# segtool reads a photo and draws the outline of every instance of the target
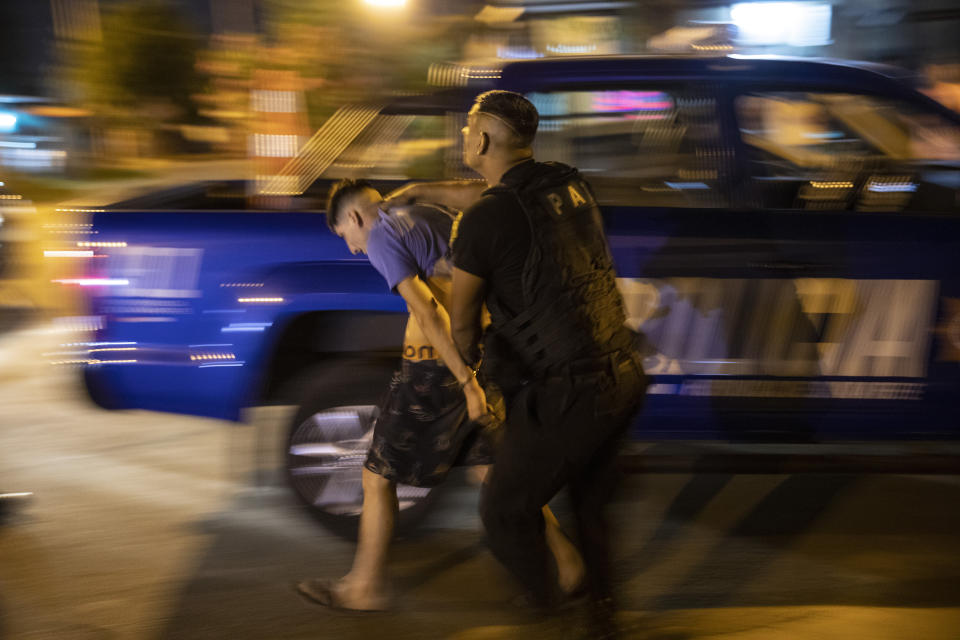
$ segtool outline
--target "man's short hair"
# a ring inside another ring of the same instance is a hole
[[[492,90],[481,94],[475,99],[478,113],[485,113],[493,116],[504,122],[514,132],[514,144],[519,148],[526,148],[532,146],[539,122],[539,116],[536,108],[527,98],[518,93],[502,90]]]
[[[361,179],[341,179],[331,187],[328,196],[326,210],[326,221],[329,228],[335,232],[335,228],[339,221],[342,205],[348,200],[354,196],[361,193],[367,189],[374,189],[368,181]]]

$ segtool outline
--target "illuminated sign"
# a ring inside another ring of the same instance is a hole
[[[668,94],[658,91],[624,91],[606,91],[592,92],[592,110],[596,112],[662,111],[674,108],[673,100]]]
[[[831,5],[827,3],[793,2],[746,2],[733,5],[730,12],[732,22],[738,27],[738,42],[749,45],[823,46],[830,43],[831,14]]]

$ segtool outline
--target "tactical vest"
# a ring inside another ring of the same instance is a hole
[[[622,298],[616,286],[612,257],[604,234],[601,213],[589,186],[576,169],[557,163],[541,163],[539,175],[522,185],[493,187],[486,194],[504,194],[516,198],[525,214],[531,230],[531,246],[525,262],[522,277],[523,307],[513,315],[497,303],[496,296],[491,296],[488,305],[497,339],[505,342],[530,374],[539,375],[562,368],[574,360],[601,358],[615,351],[632,348],[633,334],[624,326],[625,316]]]

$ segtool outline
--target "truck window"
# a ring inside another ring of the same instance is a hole
[[[960,128],[940,114],[919,105],[872,96],[840,93],[786,92],[759,92],[740,96],[735,102],[741,137],[747,151],[749,176],[755,196],[754,203],[762,208],[839,209],[877,211],[958,212],[955,194],[960,176]]]
[[[720,135],[715,101],[710,94],[661,86],[529,93],[528,97],[540,111],[541,122],[535,145],[535,156],[542,160],[554,160],[575,166],[591,180],[601,203],[640,206],[694,207],[721,207],[727,204],[720,182],[725,154],[720,153]]]
[[[457,114],[445,115],[378,115],[333,162],[323,175],[332,178],[361,177],[371,179],[434,179],[448,177],[458,177],[466,173],[459,152],[459,132]]]

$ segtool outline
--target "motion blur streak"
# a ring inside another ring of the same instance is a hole
[[[456,469],[444,489],[400,486],[394,579],[403,592],[396,609],[372,616],[335,616],[300,602],[283,586],[306,576],[346,573],[363,496],[362,472],[383,393],[392,382],[409,311],[363,256],[352,256],[322,216],[331,183],[342,178],[367,179],[384,195],[410,181],[478,179],[463,161],[465,113],[478,93],[496,88],[522,92],[540,112],[534,157],[579,167],[599,202],[626,314],[651,381],[643,413],[627,432],[619,465],[628,473],[614,508],[616,567],[625,638],[956,640],[960,626],[960,116],[960,10],[952,0],[667,0],[499,0],[484,2],[377,0],[0,0],[0,573],[0,637],[25,640],[306,638],[580,639],[577,607],[555,620],[534,618],[508,605],[516,589],[485,549],[476,488]],[[560,500],[556,513],[565,526],[571,514]]]

